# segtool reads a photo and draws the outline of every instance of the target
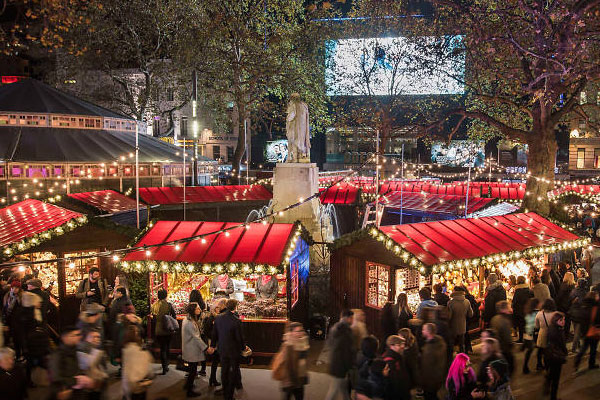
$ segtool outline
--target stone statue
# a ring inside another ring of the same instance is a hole
[[[310,162],[310,146],[309,121],[308,106],[300,98],[299,93],[293,93],[290,98],[287,109],[286,130],[286,134],[288,141],[288,153],[287,162],[292,162],[296,163],[301,162]]]

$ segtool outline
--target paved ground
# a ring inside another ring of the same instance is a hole
[[[573,376],[573,361],[574,355],[570,355],[567,363],[563,369],[559,395],[562,400],[595,400],[600,399],[600,369],[586,372],[577,377]],[[265,367],[254,366],[242,370],[244,390],[236,392],[236,398],[243,399],[279,400],[282,396],[277,382],[271,379],[269,370]],[[548,399],[543,394],[544,381],[542,372],[535,372],[525,376],[520,373],[524,353],[517,350],[516,355],[517,368],[512,384],[515,397],[519,400],[537,400]],[[183,388],[184,373],[173,369],[165,376],[158,375],[150,389],[148,399],[152,400],[162,398],[178,400],[185,399]],[[314,364],[323,342],[314,342],[312,354],[309,360],[311,365],[310,382],[307,388],[305,399],[310,400],[319,400],[324,398],[329,384],[329,378],[325,372],[325,366]],[[196,387],[203,395],[198,399],[222,399],[222,396],[216,396],[212,394],[212,388],[208,388],[208,381],[206,377],[199,377],[196,382]],[[109,400],[121,400],[120,382],[114,378],[111,382],[107,395]],[[43,389],[32,390],[32,399],[44,399],[44,393]],[[473,356],[474,364],[478,364],[477,356]],[[586,366],[587,358],[584,358],[582,365]],[[535,360],[531,360],[530,366],[535,366]],[[156,364],[155,369],[159,371],[160,367]],[[479,346],[475,346],[476,353]]]

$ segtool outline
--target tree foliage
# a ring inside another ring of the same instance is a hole
[[[231,122],[233,132],[238,138],[233,161],[233,170],[237,172],[246,149],[246,134],[243,121],[257,122],[260,117],[281,124],[281,119],[276,118],[277,108],[280,114],[284,114],[285,101],[292,92],[299,92],[309,105],[313,124],[324,117],[326,100],[324,92],[322,53],[317,26],[311,23],[301,0],[206,0],[197,3],[191,11],[193,18],[188,30],[188,42],[179,54],[186,63],[197,70],[201,87],[214,98],[232,102]]]
[[[522,207],[548,215],[549,207],[546,193],[554,177],[555,156],[557,148],[554,131],[556,124],[575,114],[586,117],[586,109],[597,106],[590,104],[580,104],[580,92],[590,83],[600,80],[600,0],[470,0],[431,0],[436,6],[435,19],[420,28],[436,35],[463,35],[467,69],[465,79],[468,97],[464,106],[436,115],[434,123],[422,123],[421,132],[427,134],[440,133],[451,117],[459,116],[459,124],[475,121],[470,129],[478,134],[485,133],[498,134],[529,146],[528,168],[532,175],[528,180],[528,191]]]

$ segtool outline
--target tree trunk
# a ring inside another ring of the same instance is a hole
[[[528,170],[531,175],[527,181],[526,193],[522,205],[522,209],[535,212],[543,216],[548,216],[550,211],[550,206],[547,194],[553,187],[555,175],[554,171],[557,148],[554,132],[552,128],[546,128],[539,131],[539,135],[533,135],[532,139],[528,141],[529,152],[528,157]]]
[[[237,128],[237,142],[232,163],[233,181],[240,182],[241,171],[240,167],[243,156],[246,150],[246,133],[244,127],[244,122],[247,118],[245,104],[239,104],[234,107],[234,113],[232,118],[234,134]]]

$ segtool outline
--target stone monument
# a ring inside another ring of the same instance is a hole
[[[286,128],[286,133],[288,141],[288,156],[285,163],[278,163],[274,169],[273,182],[273,211],[277,211],[306,199],[312,195],[318,192],[319,170],[315,163],[310,163],[310,140],[308,107],[300,98],[299,94],[293,93],[290,98],[287,109]],[[315,240],[320,240],[320,227],[318,219],[320,200],[316,197],[309,201],[280,215],[275,216],[275,222],[292,223],[299,220],[307,228]]]

